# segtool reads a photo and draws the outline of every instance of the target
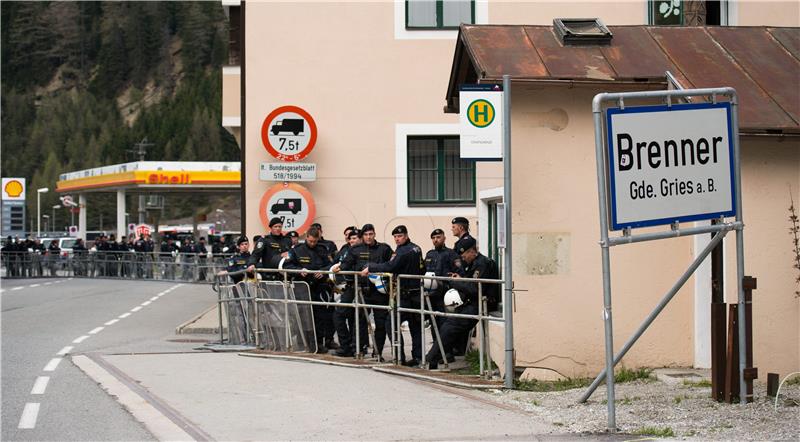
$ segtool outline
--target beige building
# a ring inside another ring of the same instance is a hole
[[[660,24],[658,2],[502,2],[437,0],[365,2],[224,2],[231,22],[231,65],[223,68],[223,123],[242,145],[243,228],[249,236],[265,232],[262,195],[279,182],[260,180],[261,163],[277,163],[262,143],[262,124],[271,111],[286,105],[299,106],[312,115],[319,133],[313,151],[301,161],[317,164],[316,181],[303,183],[315,200],[316,220],[324,225],[327,237],[341,243],[341,230],[348,225],[375,224],[379,239],[391,242],[390,230],[399,223],[408,225],[412,240],[427,249],[432,228],[448,229],[453,216],[469,217],[483,253],[499,259],[496,239],[497,203],[502,201],[502,164],[459,160],[458,116],[452,113],[458,84],[475,80],[493,82],[501,70],[512,74],[513,217],[514,275],[516,293],[515,340],[517,366],[550,368],[570,377],[595,374],[603,365],[602,293],[591,99],[597,92],[668,88],[663,66],[628,60],[631,68],[646,71],[641,78],[606,74],[602,67],[562,76],[554,66],[573,55],[554,46],[551,59],[543,58],[540,46],[528,55],[540,58],[515,57],[514,48],[528,37],[518,26],[514,34],[459,34],[459,23],[537,25],[530,31],[550,36],[553,17],[599,17],[616,33],[606,57],[611,61],[626,29],[647,30],[640,25]],[[759,278],[754,303],[754,361],[760,372],[786,373],[800,369],[800,301],[793,295],[795,287],[788,219],[789,192],[800,201],[800,145],[798,135],[798,33],[800,6],[797,2],[682,2],[677,24],[792,27],[767,36],[780,64],[770,71],[795,80],[794,87],[778,93],[767,87],[773,79],[753,79],[753,70],[743,66],[744,76],[758,85],[739,93],[770,104],[775,117],[754,125],[742,139],[742,156],[746,273]],[[615,326],[615,340],[619,348],[708,240],[699,237],[660,241],[612,249]],[[709,331],[710,270],[704,264],[623,361],[625,366],[710,366]],[[697,78],[713,79],[714,65],[706,62],[695,78],[686,75],[688,61],[675,51],[669,66],[686,87],[709,86]],[[727,242],[726,298],[735,299],[734,235]],[[721,39],[702,29],[688,38],[692,45],[718,45]],[[525,76],[532,64],[543,61],[546,76]],[[732,63],[740,68],[747,60],[743,55]],[[502,332],[492,329],[493,339],[502,339]]]

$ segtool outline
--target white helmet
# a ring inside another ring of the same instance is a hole
[[[369,279],[372,284],[374,285],[378,292],[383,293],[381,294],[386,294],[386,288],[382,277],[378,275],[369,275]]]
[[[423,285],[425,290],[430,291],[434,291],[438,288],[439,284],[439,280],[429,279],[425,278],[427,279],[423,279]],[[435,276],[435,272],[426,272],[424,276],[431,277]]]
[[[444,303],[446,307],[455,308],[463,305],[463,301],[459,292],[455,289],[450,288],[445,294],[444,297]]]
[[[332,273],[329,273],[328,276],[331,282],[336,283],[336,274]],[[333,269],[336,267],[335,263],[334,265],[330,267],[329,271],[333,272]]]

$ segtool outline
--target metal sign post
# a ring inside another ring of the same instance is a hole
[[[691,276],[703,261],[731,230],[736,230],[736,244],[739,315],[739,372],[740,392],[745,392],[744,372],[746,361],[743,233],[737,104],[737,95],[733,88],[697,89],[598,94],[593,98],[603,281],[605,340],[605,367],[580,399],[584,403],[605,378],[607,387],[608,431],[616,431],[615,413],[614,368]],[[609,250],[612,246],[714,232],[718,233],[697,257],[622,348],[618,354],[614,356],[610,259]],[[625,100],[655,99],[665,99],[665,106],[625,108]],[[671,230],[633,235],[632,228],[670,224]],[[704,227],[680,228],[679,222],[716,219],[719,223]],[[671,100],[690,96],[710,98],[710,103],[686,104],[673,104]],[[604,102],[617,102],[619,108],[606,110],[606,125],[603,120]],[[610,230],[622,230],[622,236],[609,237]],[[717,96],[728,97],[729,102],[717,103]],[[735,222],[725,222],[723,218],[735,215]],[[746,403],[745,394],[740,393],[741,403]],[[604,135],[608,137],[607,151]]]
[[[504,196],[503,200],[504,208],[505,241],[504,260],[504,288],[503,305],[505,320],[505,386],[512,389],[514,385],[513,307],[512,249],[512,211],[511,196],[512,186],[511,174],[512,170],[511,163],[511,99],[510,94],[511,84],[510,75],[503,75],[503,154],[504,176]]]

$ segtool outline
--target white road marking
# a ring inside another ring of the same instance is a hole
[[[89,338],[91,336],[85,335],[82,336],[72,341],[73,343],[78,344]]]
[[[144,302],[140,305],[143,306],[147,306],[152,303],[152,301],[148,301],[150,300]]]
[[[47,286],[53,284],[52,282],[48,282],[46,283],[42,284],[45,286]]]
[[[74,279],[75,278],[68,278],[67,281],[70,281]]]
[[[125,312],[127,313],[122,314],[119,316],[117,317],[121,319],[122,319],[126,318],[132,314],[129,312]]]
[[[64,282],[64,280],[57,280],[52,283],[55,284],[56,284]]]
[[[97,327],[88,332],[91,335],[96,334],[103,330],[106,327],[104,327],[100,326],[102,327]]]
[[[19,429],[31,429],[35,428],[36,422],[38,415],[40,404],[38,403],[26,403],[18,426]]]
[[[10,290],[14,291],[21,290],[25,287],[21,286],[20,286],[18,287],[13,288]]]
[[[150,298],[150,301],[156,301],[159,297],[157,296],[153,296],[155,297]]]
[[[54,358],[50,360],[50,362],[44,367],[43,371],[50,372],[54,371],[62,360],[62,358]]]
[[[132,307],[131,312],[137,312],[142,309],[142,306],[137,306],[133,308]]]
[[[28,286],[31,288],[39,287],[42,284],[32,284]]]
[[[60,350],[57,354],[62,356],[70,353],[71,351],[74,347],[72,346],[66,346]]]
[[[32,395],[42,395],[45,391],[49,381],[50,377],[46,376],[39,376],[36,380],[32,389],[30,393]]]
[[[112,320],[106,322],[104,325],[109,326],[114,324],[120,320],[118,319],[112,319]]]

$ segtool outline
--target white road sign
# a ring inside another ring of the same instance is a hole
[[[286,182],[301,181],[316,181],[316,163],[270,163],[262,162],[260,166],[259,178],[263,181],[282,181]]]
[[[265,228],[269,230],[269,220],[275,217],[281,218],[283,222],[283,228],[287,231],[296,231],[301,235],[309,228],[315,217],[316,211],[314,200],[307,188],[295,183],[275,184],[265,192],[260,201],[260,216]]]
[[[610,222],[612,230],[717,218],[735,215],[734,162],[730,107],[728,103],[700,104],[614,108],[607,110],[607,146],[608,150]]]
[[[460,92],[460,155],[462,159],[487,160],[501,160],[503,149],[503,95],[502,88],[498,85],[476,84],[478,85],[462,85]]]
[[[312,116],[300,107],[288,105],[280,107],[272,111],[263,121],[261,131],[262,143],[269,154],[281,161],[295,162],[303,159],[313,150],[317,137],[317,126]]]

